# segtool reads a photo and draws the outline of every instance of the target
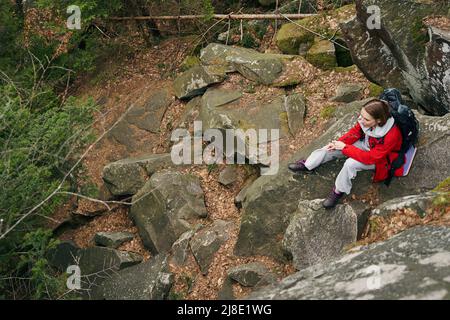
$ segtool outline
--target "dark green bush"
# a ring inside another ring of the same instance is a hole
[[[46,217],[66,200],[66,196],[53,191],[76,191],[77,171],[73,170],[71,176],[67,175],[88,143],[94,141],[91,126],[96,105],[92,99],[81,100],[74,97],[64,97],[64,89],[68,79],[73,79],[82,72],[91,71],[98,53],[92,37],[85,38],[87,45],[83,51],[76,46],[82,35],[75,33],[71,49],[52,60],[58,41],[48,41],[37,34],[30,34],[25,46],[23,30],[23,18],[14,2],[0,2],[1,31],[0,38],[2,42],[0,60],[0,184],[2,188],[0,195],[0,298],[31,299],[52,299],[57,298],[66,291],[64,280],[65,275],[60,275],[49,266],[45,253],[56,244],[51,232],[46,229]],[[36,1],[39,6],[45,5],[52,6],[55,2]],[[96,15],[93,10],[91,17],[104,15],[100,10]],[[80,5],[86,4],[91,1],[83,1]]]

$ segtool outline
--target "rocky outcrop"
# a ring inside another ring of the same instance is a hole
[[[137,227],[144,244],[153,254],[163,253],[168,252],[171,248],[173,243],[185,232],[191,230],[196,219],[206,217],[207,213],[204,201],[204,197],[198,177],[189,174],[185,174],[164,170],[153,175],[139,191],[132,197],[133,204],[130,210],[130,215]]]
[[[339,85],[337,89],[336,96],[331,99],[336,102],[350,103],[361,99],[363,94],[364,86],[359,84],[345,83],[340,85]]]
[[[83,276],[89,276],[102,278],[106,274],[132,266],[141,262],[143,258],[142,256],[136,253],[116,250],[115,249],[100,247],[91,247],[79,251],[78,257],[79,265],[82,275]]]
[[[228,272],[228,277],[233,280],[237,282],[241,285],[247,287],[252,287],[263,286],[277,282],[276,281],[276,276],[266,267],[262,264],[258,263],[250,263],[248,264],[242,265],[232,268]]]
[[[133,234],[129,232],[97,232],[94,237],[94,241],[96,245],[101,246],[113,248],[117,248],[118,247],[122,244],[131,240],[134,238],[134,234]]]
[[[103,172],[103,181],[113,196],[132,195],[136,193],[145,183],[148,177],[157,171],[169,167],[173,164],[171,158],[170,154],[152,154],[150,155],[144,155],[137,157],[124,159],[111,163],[104,167]]]
[[[239,103],[239,96],[238,92],[221,89],[209,89],[206,94],[202,97],[201,108],[199,119],[203,121],[203,129],[240,129],[244,130],[251,129],[276,129],[280,130],[280,138],[289,134],[295,134],[303,125],[303,118],[305,114],[306,107],[304,98],[300,95],[296,94],[289,96],[274,97],[273,102],[262,105],[256,102],[243,105]]]
[[[126,269],[141,263],[143,258],[140,254],[132,252],[122,251],[116,250],[112,248],[101,247],[79,248],[72,242],[61,242],[58,246],[48,252],[47,257],[50,265],[56,268],[63,273],[67,273],[72,276],[76,275],[80,276],[79,288],[73,292],[80,298],[85,299],[91,299],[96,296],[92,293],[107,279]],[[68,269],[68,267],[76,267],[79,269]]]
[[[144,104],[133,107],[126,115],[125,120],[129,123],[134,125],[140,129],[155,133],[159,132],[161,121],[165,112],[172,101],[172,96],[168,89],[163,89],[156,92],[147,100]]]
[[[235,168],[231,166],[227,166],[225,169],[220,172],[218,182],[225,186],[227,186],[232,185],[237,179],[237,173]]]
[[[78,257],[80,249],[74,242],[70,241],[64,241],[59,243],[56,247],[50,250],[47,254],[47,259],[50,265],[56,268],[60,271],[65,272],[69,266],[77,264],[75,261],[76,257]]]
[[[337,38],[341,35],[336,33],[336,24],[345,21],[355,13],[355,9],[354,5],[348,5],[325,13],[325,14],[305,18],[301,20],[285,24],[281,27],[276,36],[276,42],[278,47],[283,53],[297,55],[305,55],[314,44],[316,35],[320,35],[328,39]]]
[[[424,217],[428,208],[429,208],[433,201],[439,194],[434,192],[427,192],[427,193],[416,195],[407,196],[393,199],[385,202],[371,211],[373,215],[383,216],[387,216],[396,211],[402,209],[411,209],[417,212],[418,216]]]
[[[229,238],[229,234],[230,230],[233,226],[232,222],[228,222],[220,220],[216,220],[211,226],[204,229],[200,231],[194,236],[192,238],[190,242],[191,249],[198,264],[203,275],[207,275],[209,267],[213,260],[215,254],[219,249]]]
[[[424,18],[434,15],[445,15],[450,7],[448,2],[438,2],[409,0],[403,3],[387,0],[357,0],[357,17],[341,25],[345,40],[350,49],[354,61],[369,80],[385,87],[396,87],[408,92],[419,105],[432,114],[437,115],[442,115],[450,111],[450,30],[442,30],[435,26],[424,24]],[[381,17],[381,25],[379,29],[368,30],[368,24],[369,16],[367,8],[372,5],[380,7]],[[409,25],[404,25],[407,20]]]
[[[157,142],[157,133],[159,133],[161,121],[167,109],[173,101],[173,95],[170,89],[166,88],[157,90],[147,95],[138,98],[129,109],[127,114],[108,132],[106,136],[115,142],[126,147],[128,152],[134,152],[144,150],[151,150],[150,146]],[[145,140],[145,145],[140,141]]]
[[[76,265],[80,267],[81,275],[83,277],[90,277],[92,282],[96,281],[109,272],[123,269],[134,265],[142,261],[142,256],[136,253],[116,250],[111,248],[99,247],[93,247],[82,249],[76,246],[74,243],[65,241],[60,243],[57,247],[49,251],[48,256],[49,263],[53,266],[64,272],[70,265]]]
[[[201,60],[203,65],[210,66],[214,66],[224,68],[229,72],[238,72],[248,79],[260,83],[267,85],[274,83],[277,78],[283,73],[286,61],[293,60],[294,56],[275,54],[269,54],[261,53],[255,50],[244,48],[235,47],[212,43],[201,51]]]
[[[356,241],[358,228],[357,215],[350,205],[339,205],[332,214],[322,206],[322,200],[315,200],[311,201],[300,201],[297,211],[294,213],[286,230],[283,241],[283,247],[292,255],[294,267],[299,270],[312,265],[329,260],[339,255],[344,247]]]
[[[279,174],[272,176],[264,176],[257,179],[246,192],[242,213],[241,228],[235,248],[236,255],[254,255],[259,254],[272,256],[281,260],[285,260],[281,243],[293,214],[297,209],[299,200],[312,200],[324,197],[329,193],[334,183],[335,178],[342,167],[343,160],[328,163],[318,168],[314,174],[293,174],[287,170],[286,163],[281,163]],[[395,179],[389,188],[380,183],[376,185],[380,202],[384,202],[399,197],[419,194],[425,191],[431,190],[445,177],[450,176],[450,168],[446,162],[450,157],[450,115],[440,118],[429,117],[416,114],[421,126],[421,131],[417,154],[412,168],[408,176]],[[340,112],[344,111],[341,119],[331,126],[329,130],[306,147],[297,152],[289,162],[307,157],[314,150],[339,137],[355,124],[361,105],[352,104],[353,110],[347,106],[340,108]],[[371,172],[360,172],[354,181],[353,193],[360,196],[366,193],[372,184]],[[334,210],[329,213],[334,215]]]
[[[316,265],[301,271],[286,278],[276,285],[267,287],[250,295],[249,299],[278,299],[283,300],[290,299],[294,300],[315,299],[396,299],[414,300],[419,299],[450,299],[450,252],[448,244],[450,240],[450,228],[433,226],[421,226],[403,232],[384,242],[373,244],[367,247],[360,247],[330,263]]]
[[[93,290],[92,297],[97,300],[103,299],[110,300],[166,300],[174,281],[174,276],[169,270],[167,255],[162,254],[155,257],[150,260],[122,271],[116,273],[107,279],[98,287]]]
[[[189,230],[181,235],[179,239],[173,244],[171,252],[171,261],[175,264],[180,266],[185,264],[187,258],[190,253],[190,241],[193,236],[194,236],[195,232],[195,230]]]
[[[197,65],[181,74],[180,76],[176,78],[173,84],[175,95],[180,99],[184,99],[193,97],[204,93],[208,86],[213,84],[222,82],[226,76],[225,71],[223,68],[215,66],[210,66],[206,67],[201,65]]]
[[[306,55],[306,60],[312,64],[317,67],[325,70],[329,70],[334,68],[338,66],[337,63],[336,51],[335,47],[333,43],[327,40],[317,40],[308,51]]]

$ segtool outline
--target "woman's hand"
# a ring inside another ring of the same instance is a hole
[[[343,150],[345,148],[346,144],[344,142],[340,141],[335,141],[333,142],[334,150]]]
[[[335,142],[332,142],[330,143],[323,148],[327,151],[331,151],[335,150],[334,143]]]

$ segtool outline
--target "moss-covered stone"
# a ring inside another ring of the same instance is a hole
[[[293,77],[291,78],[287,78],[282,80],[282,81],[274,83],[273,86],[276,87],[280,88],[285,87],[295,86],[301,83],[301,79],[300,79],[297,77]]]
[[[200,64],[200,60],[198,57],[194,56],[187,56],[183,61],[180,67],[181,71],[186,71],[195,66]]]
[[[173,83],[173,86],[175,94],[179,99],[191,98],[197,95],[203,94],[206,89],[209,85],[221,82],[226,78],[225,67],[218,65],[209,66],[205,67],[200,65],[198,65],[184,72],[175,79]]]
[[[305,18],[294,23],[288,23],[282,26],[278,32],[276,37],[277,45],[282,52],[290,54],[299,54],[304,55],[313,44],[314,40],[315,34],[320,34],[329,38],[340,35],[340,33],[335,26],[339,23],[343,22],[355,14],[355,5],[351,4],[326,12],[322,14]]]
[[[374,4],[374,0],[361,0],[358,5],[357,16],[341,25],[341,29],[347,44],[352,52],[354,61],[369,80],[385,87],[397,87],[403,92],[408,91],[415,103],[431,114],[440,116],[448,113],[450,95],[447,86],[448,71],[450,67],[450,59],[448,59],[448,35],[431,25],[426,26],[425,19],[434,16],[440,16],[448,11],[449,1],[425,1],[407,0],[403,1],[379,0],[375,1],[381,12],[382,25],[380,29],[375,32],[369,29],[365,22],[368,16],[367,9]]]
[[[433,205],[438,207],[445,206],[449,206],[450,204],[450,177],[441,182],[434,190],[440,194],[433,199]]]
[[[369,85],[369,89],[370,93],[369,93],[371,97],[379,97],[382,93],[384,91],[383,87],[380,86],[374,83],[372,83]]]
[[[345,67],[341,67],[341,66],[334,68],[334,71],[340,73],[356,71],[358,69],[356,65],[351,65],[353,66]]]
[[[314,44],[308,52],[305,59],[315,66],[322,69],[328,70],[337,67],[337,63],[335,49],[333,43],[327,40],[319,40]]]
[[[299,54],[300,49],[301,45],[305,51],[313,45],[314,39],[314,35],[306,30],[293,23],[289,23],[284,25],[283,25],[277,34],[276,38],[276,42],[278,47],[283,53],[290,54]],[[298,21],[297,23],[301,24],[303,21]]]

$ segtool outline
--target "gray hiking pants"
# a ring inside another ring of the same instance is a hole
[[[335,186],[337,191],[347,193],[345,194],[350,194],[352,187],[352,179],[354,179],[359,171],[366,170],[374,170],[376,165],[366,165],[362,163],[351,158],[349,158],[345,161],[344,165],[336,179]],[[322,164],[339,158],[345,158],[345,157],[340,150],[336,150],[328,151],[324,148],[313,151],[306,161],[305,165],[309,170],[313,170]],[[352,145],[362,150],[369,151],[362,141],[358,141]]]

